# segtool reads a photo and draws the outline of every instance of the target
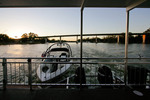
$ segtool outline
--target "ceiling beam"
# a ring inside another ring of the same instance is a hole
[[[129,11],[133,9],[139,5],[146,1],[147,0],[135,0],[135,1],[130,4],[130,5],[126,7],[126,11]]]

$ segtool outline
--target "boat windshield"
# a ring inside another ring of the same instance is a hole
[[[52,48],[51,51],[63,51],[68,52],[70,51],[66,48]]]

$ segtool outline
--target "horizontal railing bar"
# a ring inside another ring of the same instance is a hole
[[[38,64],[36,63],[41,64],[80,64],[80,62],[32,62],[32,64]],[[81,64],[124,64],[124,62],[84,62]],[[9,63],[26,63],[27,65],[27,62],[6,62]]]
[[[7,83],[7,85],[15,85],[15,86],[19,85],[26,86],[30,84],[26,83]]]
[[[80,62],[32,62],[32,64],[80,64]],[[125,64],[125,62],[84,62],[81,64]],[[150,64],[150,62],[129,62],[126,64]],[[26,63],[27,65],[27,62],[6,62],[9,63]]]
[[[63,84],[58,83],[60,84],[47,83],[41,83],[43,84],[39,83],[34,83],[36,84],[32,83],[32,86],[36,85],[37,86],[43,86],[41,85],[48,86],[80,86],[80,84],[67,84],[61,83]],[[83,84],[81,85],[88,86],[117,86],[118,85],[118,86],[122,85],[126,85],[125,84]]]
[[[126,85],[133,86],[150,86],[150,84],[128,84]]]
[[[150,64],[150,62],[129,62],[126,64]]]
[[[33,86],[40,86],[44,85],[51,86],[59,86],[57,85],[64,86],[78,86],[81,84],[70,84],[58,83],[54,84],[56,83],[32,83]],[[126,84],[123,83],[119,84],[83,84],[81,85],[95,86],[104,86],[117,85],[124,85]],[[16,85],[14,86],[20,85],[24,85],[25,86],[29,84],[27,83],[7,83],[7,85]],[[128,84],[126,85],[134,86],[150,86],[150,84]],[[3,84],[1,83],[0,83],[1,86]]]
[[[0,59],[80,59],[82,58],[76,57],[62,58],[58,57],[50,58],[44,57],[0,57]],[[88,57],[83,57],[82,59],[150,59],[150,57],[144,57],[132,58],[134,57],[130,58],[118,57],[99,57],[101,58],[97,57],[92,58],[94,57],[90,57],[86,58]]]
[[[79,86],[80,84],[70,84],[58,83],[54,84],[56,83],[32,83],[32,86],[44,86],[42,85],[49,86]],[[124,85],[126,84],[122,83],[120,84],[82,84],[84,86],[115,86],[120,85]],[[150,84],[128,84],[126,85],[134,86],[150,86]],[[13,85],[17,86],[18,85],[22,85],[26,86],[29,84],[19,83],[6,83],[9,85]]]
[[[48,86],[80,86],[80,84],[32,84],[33,86],[36,85],[40,85],[43,86],[41,85]],[[126,84],[81,84],[84,86],[121,86]]]

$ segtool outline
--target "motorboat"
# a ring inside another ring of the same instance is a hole
[[[72,57],[72,53],[70,45],[66,43],[62,42],[57,42],[59,43],[55,43],[50,46],[45,52],[43,52],[41,56],[43,57],[43,61],[42,62],[37,69],[37,75],[41,82],[44,82],[53,80],[59,76],[63,75],[71,66],[72,65],[67,62],[71,62],[73,61],[68,58]]]

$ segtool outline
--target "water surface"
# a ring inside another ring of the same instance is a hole
[[[41,54],[53,43],[48,43],[44,44],[24,44],[4,45],[0,45],[0,57],[41,57]],[[125,46],[124,44],[110,43],[83,43],[83,57],[124,57],[125,55]],[[28,65],[27,63],[25,64],[22,63],[14,64],[11,63],[7,65],[8,75],[8,82],[13,83],[27,83],[28,81]],[[150,44],[129,44],[128,49],[128,56],[131,57],[140,57],[138,56],[145,57],[150,57]],[[108,66],[112,69],[113,73],[118,76],[122,79],[124,78],[124,64],[105,64],[107,66]],[[103,66],[104,64],[87,64],[83,64],[83,66],[85,69],[86,75],[97,75],[97,71],[99,67]],[[76,44],[77,43],[69,43],[71,47],[73,55],[73,57],[80,57],[80,43]],[[32,67],[32,75],[33,81],[34,83],[39,82],[36,74],[36,70],[39,65],[37,64],[33,64]],[[100,59],[102,60],[83,60],[86,62],[105,62],[105,61],[109,62],[113,62],[124,61],[122,60],[117,60],[109,59],[111,60],[106,60]],[[70,76],[75,73],[75,69],[81,65],[79,64],[73,64],[70,71]],[[95,78],[89,78],[88,76],[87,81],[87,83],[98,83],[98,82],[95,76]],[[3,77],[2,64],[0,66],[0,82],[2,82]],[[149,69],[150,69],[150,65],[148,64],[141,65],[139,64],[134,64],[134,66],[143,66]],[[129,60],[135,62],[141,62],[146,60]],[[22,60],[15,60],[8,60],[11,61],[15,62],[19,61],[23,61]],[[23,60],[26,62],[27,62],[27,60]]]

